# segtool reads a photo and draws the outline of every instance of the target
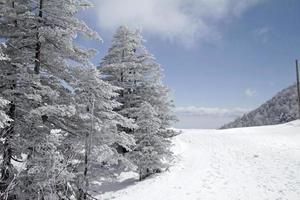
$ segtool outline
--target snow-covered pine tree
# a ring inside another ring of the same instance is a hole
[[[7,57],[8,56],[4,54],[3,49],[7,47],[6,46],[4,43],[0,43],[0,61],[7,60],[9,60],[9,58]]]
[[[4,128],[10,124],[8,123],[12,120],[7,115],[3,109],[7,106],[10,102],[4,99],[0,96],[0,130]],[[0,61],[7,60],[9,60],[9,58],[5,55],[4,54],[2,50],[2,49],[6,47],[5,46],[4,44],[0,44]],[[0,152],[2,152],[1,148],[2,146],[1,144],[0,148]],[[2,160],[1,158],[0,162]],[[0,138],[2,138],[1,136]],[[2,165],[1,163],[0,165]]]
[[[123,25],[117,31],[113,38],[112,45],[107,54],[102,61],[99,69],[104,74],[104,79],[114,85],[123,88],[119,92],[120,96],[116,100],[123,105],[116,111],[124,116],[137,120],[141,111],[144,107],[144,103],[148,103],[154,110],[159,120],[157,132],[153,133],[161,140],[165,151],[161,151],[157,157],[152,157],[152,161],[158,163],[163,159],[171,157],[170,146],[170,138],[177,134],[177,133],[169,128],[172,121],[176,119],[172,112],[173,103],[169,98],[169,91],[162,83],[162,71],[160,65],[157,63],[152,55],[148,53],[146,49],[143,45],[143,40],[139,31],[133,31]],[[138,137],[135,130],[122,129],[129,134],[133,134],[136,138]],[[148,169],[148,173],[153,173],[156,169]],[[142,144],[137,143],[140,149]],[[163,168],[163,166],[157,168]],[[142,166],[139,167],[141,170]]]
[[[140,102],[139,98],[136,94],[137,85],[144,80],[144,75],[143,71],[146,70],[138,64],[139,59],[136,53],[138,47],[140,46],[142,38],[134,32],[123,26],[119,28],[114,36],[112,43],[112,46],[109,50],[107,55],[102,59],[100,70],[104,74],[104,79],[113,85],[122,88],[119,92],[118,100],[122,105],[118,110],[122,115],[128,117],[132,117],[132,113],[135,113],[135,108],[138,104]]]
[[[174,130],[175,129],[170,129],[173,123],[177,121],[177,118],[173,111],[174,107],[175,107],[173,102],[170,98],[170,91],[167,87],[163,85],[161,78],[162,78],[161,70],[157,70],[155,73],[158,78],[156,81],[151,81],[154,79],[152,78],[149,79],[151,80],[139,88],[141,88],[140,93],[141,99],[150,103],[154,108],[161,122],[159,127],[158,134],[162,137],[167,138],[171,138],[179,134],[179,132]],[[153,65],[157,65],[153,59]],[[160,67],[158,64],[158,69],[160,69]]]
[[[160,126],[161,122],[157,114],[152,106],[149,103],[145,102],[141,104],[137,114],[136,125],[137,123],[138,127],[134,132],[134,134],[136,141],[137,145],[135,147],[133,151],[128,153],[128,156],[131,160],[137,166],[137,170],[139,174],[139,179],[141,180],[145,178],[149,175],[153,173],[157,170],[163,168],[168,164],[163,162],[161,155],[165,155],[169,153],[168,149],[165,147],[170,143],[166,139],[159,136],[158,133]]]
[[[1,131],[1,135],[3,139],[3,149],[2,153],[3,161],[1,168],[1,186],[0,191],[3,195],[1,197],[13,198],[15,192],[12,187],[17,183],[16,171],[13,167],[11,160],[22,162],[21,153],[28,153],[29,148],[25,146],[30,144],[26,139],[30,137],[35,138],[34,131],[37,127],[33,121],[29,121],[26,117],[29,113],[41,103],[41,98],[40,93],[41,85],[37,77],[33,75],[33,63],[35,51],[34,46],[37,41],[33,30],[34,14],[31,12],[30,1],[8,1],[1,1],[0,8],[1,17],[0,34],[1,39],[5,39],[7,48],[3,51],[9,56],[10,60],[1,61],[1,71],[0,76],[1,94],[10,101],[8,112],[9,117],[14,121],[6,128]],[[6,194],[8,190],[10,194]]]
[[[74,89],[76,105],[76,114],[73,119],[79,127],[80,137],[72,141],[73,145],[81,147],[82,148],[77,149],[77,157],[79,160],[74,170],[78,172],[78,175],[73,183],[77,189],[78,193],[77,195],[78,199],[86,199],[89,195],[89,187],[93,181],[105,177],[109,174],[110,170],[122,167],[129,167],[127,160],[117,152],[114,146],[117,145],[121,146],[129,151],[135,145],[133,137],[123,132],[118,132],[117,125],[130,128],[135,128],[132,121],[114,112],[113,109],[121,105],[113,99],[117,96],[116,92],[117,88],[101,80],[100,78],[99,71],[93,67],[86,68],[76,67],[73,72],[76,78],[74,83],[71,85]]]
[[[6,114],[4,110],[1,109],[4,109],[9,103],[10,102],[6,100],[1,97],[0,98],[0,110],[1,108],[0,113],[0,129],[2,129],[9,125],[9,123],[11,120]]]
[[[84,0],[69,1],[53,0],[2,0],[0,4],[0,37],[6,41],[5,53],[10,57],[11,61],[1,61],[1,74],[0,84],[1,94],[10,101],[8,115],[15,121],[1,134],[4,139],[3,161],[0,192],[10,191],[11,196],[22,195],[22,199],[36,199],[40,198],[49,199],[63,198],[67,195],[65,187],[73,177],[66,169],[68,159],[59,151],[64,145],[59,142],[64,142],[65,134],[74,133],[77,127],[73,127],[69,120],[76,112],[75,107],[72,103],[72,93],[63,86],[71,82],[73,78],[70,74],[72,70],[71,61],[90,66],[89,59],[95,52],[77,46],[73,41],[79,33],[89,38],[99,39],[98,35],[87,27],[85,23],[79,20],[75,16],[78,10],[86,8],[90,6],[89,2]],[[27,156],[24,169],[17,176],[16,171],[12,169],[11,159],[23,162],[22,154]],[[52,129],[59,129],[64,130],[53,134]],[[14,191],[9,187],[19,183]]]

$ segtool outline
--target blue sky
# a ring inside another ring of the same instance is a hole
[[[78,39],[83,45],[99,49],[99,54],[92,60],[95,64],[99,63],[109,47],[113,32],[120,25],[127,25],[134,28],[141,28],[146,41],[145,45],[148,49],[154,55],[165,70],[165,83],[172,89],[178,115],[181,121],[176,127],[185,128],[215,128],[231,120],[246,111],[258,106],[284,88],[290,85],[295,81],[294,64],[296,58],[300,58],[300,0],[295,0],[94,0],[96,7],[80,13],[80,18],[84,19],[90,27],[99,32],[105,43]]]

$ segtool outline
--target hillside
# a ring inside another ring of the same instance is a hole
[[[250,128],[243,128],[223,130],[183,130],[182,134],[175,137],[173,150],[177,156],[177,160],[174,166],[170,168],[167,172],[162,173],[141,182],[136,181],[137,176],[130,176],[120,179],[119,182],[104,183],[98,187],[98,192],[102,193],[98,199],[131,200],[233,200],[261,200],[263,199],[298,200],[300,196],[300,148],[300,121],[295,121],[283,125],[269,126]]]
[[[298,110],[297,103],[297,88],[295,84],[283,90],[276,95],[270,100],[263,104],[263,105],[256,109],[228,124],[223,126],[222,129],[231,128],[256,126],[271,125],[279,124],[288,122],[296,119]]]

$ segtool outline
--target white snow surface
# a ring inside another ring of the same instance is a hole
[[[135,179],[120,180],[109,187],[98,196],[99,199],[130,200],[300,200],[300,121],[295,121],[290,123],[282,125],[247,128],[243,128],[224,130],[183,130],[182,134],[174,138],[174,152],[177,156],[177,162],[167,171],[149,178],[141,182],[135,181]]]

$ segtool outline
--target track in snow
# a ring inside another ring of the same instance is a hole
[[[120,183],[115,183],[110,185],[118,189],[107,192],[99,196],[99,199],[134,200],[300,200],[300,121],[296,121],[285,125],[235,129],[225,130],[184,130],[182,134],[174,139],[174,152],[178,157],[178,162],[166,172],[141,182],[133,182],[131,178]]]

